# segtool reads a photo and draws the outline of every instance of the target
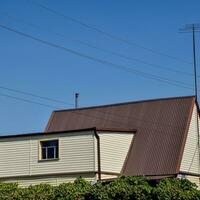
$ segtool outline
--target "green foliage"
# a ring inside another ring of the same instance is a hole
[[[20,199],[20,196],[21,190],[22,189],[18,188],[18,184],[16,183],[0,183],[0,200],[16,200]]]
[[[152,196],[153,196],[155,200],[196,200],[200,199],[200,191],[197,190],[197,186],[193,183],[186,179],[164,179],[160,181],[156,188],[155,187]]]
[[[27,187],[29,188],[21,188],[15,183],[0,183],[0,200],[152,200],[200,200],[200,192],[197,188],[197,186],[186,179],[164,179],[160,181],[157,185],[152,185],[150,180],[144,177],[127,177],[123,176],[110,182],[98,182],[94,185],[92,185],[87,181],[79,177],[74,183],[64,183],[57,186],[52,186],[48,184],[43,184],[32,186]]]
[[[23,200],[50,200],[55,199],[55,188],[52,186],[48,184],[38,184],[40,185],[30,186],[28,188],[24,188],[23,190],[22,197]]]
[[[106,189],[108,192],[109,199],[120,200],[132,199],[135,200],[151,199],[151,192],[152,188],[149,184],[146,178],[142,177],[122,177],[118,179],[117,179],[109,184],[110,185],[106,185]]]
[[[81,200],[85,198],[83,197],[86,192],[92,188],[90,187],[92,187],[90,183],[81,178],[79,178],[73,183],[65,183],[61,184],[57,187],[55,189],[55,199],[58,200]]]

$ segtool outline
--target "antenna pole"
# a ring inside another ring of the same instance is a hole
[[[197,78],[197,73],[196,58],[196,51],[195,36],[195,26],[193,23],[192,28],[193,44],[193,61],[194,71],[195,91],[195,95],[196,101],[198,104],[198,93]],[[197,115],[196,119],[197,127],[198,138],[197,136],[198,140],[197,141],[199,157],[199,165],[198,169],[200,174],[200,142],[199,127],[199,113],[198,108],[197,106],[197,110],[196,115]]]
[[[179,30],[183,33],[190,33],[192,32],[193,51],[193,61],[194,75],[195,93],[196,105],[197,103],[198,104],[198,90],[197,77],[197,73],[196,56],[196,51],[195,36],[195,32],[199,32],[200,30],[200,24],[189,24],[185,26],[185,28]],[[196,122],[197,134],[197,138],[198,156],[198,173],[200,177],[200,137],[199,130],[200,132],[199,123],[199,110],[198,105],[197,106],[196,111]],[[199,186],[200,184],[200,178],[199,180]],[[192,167],[192,162],[191,165]]]
[[[193,42],[193,61],[194,71],[195,85],[195,94],[196,100],[198,103],[198,97],[197,82],[197,77],[196,62],[196,52],[195,37],[195,26],[193,23],[192,28]]]

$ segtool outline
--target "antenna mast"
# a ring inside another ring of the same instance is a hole
[[[195,92],[196,101],[198,102],[198,92],[197,77],[197,72],[196,57],[196,47],[195,32],[200,32],[200,24],[188,24],[184,26],[186,27],[181,29],[180,28],[180,33],[192,33],[192,37],[193,51],[193,60],[194,76]]]
[[[195,91],[195,95],[196,103],[198,103],[198,89],[197,76],[197,72],[196,55],[196,45],[195,34],[196,32],[200,32],[200,24],[188,24],[182,29],[180,29],[180,32],[183,33],[192,33],[192,39],[193,55],[193,63],[194,77]],[[198,169],[200,175],[200,143],[199,126],[199,109],[197,105],[196,114],[197,131],[197,135],[198,141],[197,140],[198,150],[198,161],[199,159],[198,166],[199,164]]]

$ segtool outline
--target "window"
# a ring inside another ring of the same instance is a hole
[[[59,143],[58,140],[49,140],[47,141],[40,141],[41,151],[41,160],[47,160],[54,159],[58,159],[59,156],[57,155],[59,155],[58,148]]]

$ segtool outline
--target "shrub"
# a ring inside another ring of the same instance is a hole
[[[86,193],[85,198],[85,199],[90,200],[126,200],[131,199],[136,200],[151,199],[151,192],[152,188],[149,184],[147,179],[142,177],[125,177],[123,176],[113,181],[108,184],[97,183],[91,190]]]
[[[152,195],[155,200],[191,200],[200,199],[200,191],[197,190],[197,188],[196,184],[190,182],[189,180],[185,179],[164,179],[160,181],[158,185],[154,188],[153,193]]]
[[[200,200],[200,191],[197,190],[197,186],[186,179],[164,179],[160,181],[157,185],[151,185],[149,179],[142,177],[127,177],[123,176],[119,178],[110,182],[98,182],[94,185],[81,178],[77,179],[74,183],[64,183],[57,186],[53,186],[46,184],[41,184],[33,186],[29,186],[28,188],[21,188],[15,183],[0,183],[0,200],[152,200]]]
[[[23,200],[54,200],[55,198],[55,188],[52,186],[48,184],[38,184],[40,185],[30,186],[28,188],[24,188],[23,191],[22,195],[21,195]]]
[[[0,183],[0,199],[3,200],[16,200],[21,199],[22,189],[19,188],[17,183]]]
[[[87,191],[91,189],[91,184],[85,180],[81,178],[79,178],[73,183],[65,183],[61,184],[55,188],[55,199],[62,200],[80,200],[85,198],[83,197],[86,192]]]

